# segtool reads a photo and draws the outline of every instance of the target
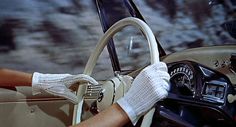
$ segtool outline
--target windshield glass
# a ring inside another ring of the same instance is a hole
[[[228,31],[234,29],[233,33],[236,34],[236,20],[234,24],[227,23],[234,20],[236,12],[236,2],[233,0],[226,0],[222,1],[218,0],[192,0],[188,1],[182,0],[147,0],[145,1],[134,1],[147,22],[151,27],[157,37],[160,41],[167,54],[174,52],[179,51],[190,48],[206,46],[219,45],[236,44],[235,40]]]

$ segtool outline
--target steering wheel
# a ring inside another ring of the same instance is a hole
[[[150,59],[151,64],[153,64],[159,62],[159,54],[157,45],[155,37],[153,33],[147,24],[141,20],[137,18],[132,17],[128,17],[117,22],[108,29],[100,40],[98,44],[96,46],[95,51],[91,54],[87,63],[85,67],[84,74],[91,75],[94,68],[96,64],[97,60],[104,48],[107,44],[109,40],[113,37],[113,35],[120,31],[121,29],[129,25],[135,26],[141,30],[143,34],[146,38],[148,42],[150,53]],[[79,100],[79,104],[74,107],[73,121],[73,125],[78,123],[81,121],[82,111],[82,107],[84,100],[84,96],[88,88],[88,85],[86,84],[80,84],[80,85],[77,91],[77,96]],[[145,115],[141,125],[141,127],[148,127],[151,125],[152,119],[155,109],[153,108],[146,114]]]

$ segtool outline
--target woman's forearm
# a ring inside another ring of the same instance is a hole
[[[128,123],[129,121],[129,119],[127,115],[119,105],[115,103],[112,106],[105,110],[93,117],[87,120],[86,120],[75,126],[72,127],[121,127]]]
[[[0,69],[0,86],[31,86],[32,78],[32,74],[18,71],[6,69]]]

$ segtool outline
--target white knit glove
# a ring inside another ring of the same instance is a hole
[[[157,63],[149,66],[143,69],[134,80],[131,86],[131,87],[125,95],[117,101],[117,102],[126,113],[133,124],[135,125],[139,118],[152,108],[156,102],[168,96],[169,86],[168,82],[170,78],[170,77],[167,71],[167,67],[165,63],[161,62]]]
[[[87,75],[83,74],[74,75],[66,74],[44,74],[36,72],[33,74],[32,81],[32,94],[35,95],[44,92],[57,96],[63,97],[67,99],[73,103],[77,105],[78,101],[77,97],[74,93],[70,92],[72,91],[68,88],[72,85],[82,82],[88,82],[91,84],[98,84],[98,82],[91,77]]]

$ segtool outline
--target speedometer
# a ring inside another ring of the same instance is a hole
[[[185,64],[178,64],[174,66],[172,66],[169,70],[169,72],[171,77],[170,82],[172,86],[172,90],[173,90],[178,93],[182,95],[186,95],[190,96],[194,94],[195,90],[194,89],[193,77],[193,72],[189,66]]]

